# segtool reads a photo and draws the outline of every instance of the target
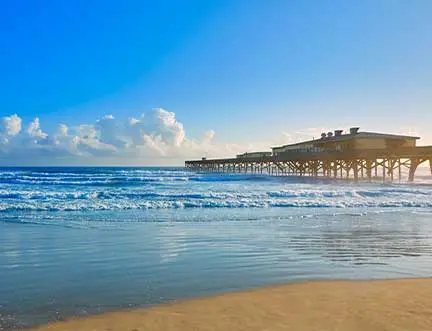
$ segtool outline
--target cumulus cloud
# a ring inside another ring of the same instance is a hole
[[[0,126],[0,137],[2,142],[4,143],[8,143],[10,138],[15,136],[20,133],[22,124],[22,120],[21,119],[17,114],[14,114],[10,116],[6,116],[1,119]]]
[[[48,135],[48,134],[42,131],[40,127],[40,123],[39,118],[35,118],[29,125],[27,129],[27,133],[32,137],[41,138],[43,139],[47,137]]]
[[[1,146],[0,151],[0,162],[21,163],[43,162],[42,158],[47,164],[66,163],[72,160],[76,163],[80,161],[87,162],[127,164],[152,163],[167,163],[162,160],[175,160],[178,164],[185,158],[194,158],[209,154],[214,157],[231,155],[232,151],[242,148],[234,146],[213,144],[214,130],[208,130],[201,139],[195,140],[187,136],[183,124],[177,120],[175,113],[159,108],[148,113],[144,113],[124,121],[116,119],[113,115],[109,114],[97,120],[93,123],[85,123],[74,126],[69,126],[62,123],[50,134],[43,130],[38,117],[23,127],[22,119],[16,114],[1,118],[0,125]]]
[[[56,137],[61,137],[68,136],[68,131],[69,129],[67,125],[63,124],[59,124],[57,130],[56,135],[55,133]]]
[[[154,114],[153,118],[156,130],[164,140],[167,143],[177,147],[181,145],[185,138],[185,132],[182,123],[178,122],[175,117],[175,113],[164,110],[165,109],[158,109],[154,110]]]

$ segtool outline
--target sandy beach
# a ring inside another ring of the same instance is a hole
[[[155,306],[151,308],[117,312],[58,322],[36,328],[38,330],[158,330],[221,330],[225,331],[246,330],[294,330],[298,331],[315,330],[387,330],[417,330],[432,330],[432,279],[402,279],[400,280],[353,281],[332,281],[297,283],[263,288],[253,290],[195,299],[163,305]]]

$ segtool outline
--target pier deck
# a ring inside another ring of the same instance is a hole
[[[408,181],[413,182],[417,167],[423,163],[429,161],[432,176],[432,146],[420,146],[392,149],[370,149],[339,152],[335,151],[315,152],[291,151],[272,156],[227,158],[223,159],[208,159],[185,161],[185,167],[195,171],[214,172],[226,172],[265,173],[275,175],[287,175],[337,178],[342,179],[346,178],[361,179],[369,179],[381,177],[384,181],[397,179],[401,180],[405,173],[403,169],[408,169]]]

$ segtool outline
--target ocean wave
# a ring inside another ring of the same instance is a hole
[[[417,185],[376,184],[324,181],[307,178],[296,178],[278,177],[256,174],[199,174],[179,169],[157,168],[153,169],[141,168],[63,168],[62,169],[12,170],[0,171],[0,211],[6,212],[49,211],[74,211],[143,209],[212,208],[266,208],[270,207],[289,208],[339,208],[410,207],[428,208],[432,207],[432,187]]]
[[[74,185],[78,186],[81,185],[104,186],[133,185],[137,183],[168,182],[179,182],[186,181],[191,177],[197,176],[182,169],[146,169],[112,168],[52,168],[44,169],[34,168],[32,169],[18,169],[14,171],[10,170],[11,169],[0,171],[0,185],[27,185],[32,186],[45,185],[62,185],[69,186]]]
[[[287,190],[263,191],[255,190],[239,189],[236,187],[225,188],[223,191],[219,188],[215,188],[206,191],[194,189],[165,188],[161,189],[156,187],[138,187],[134,188],[109,187],[98,189],[93,189],[90,187],[84,187],[72,189],[65,187],[59,188],[59,190],[40,189],[31,189],[19,190],[15,188],[9,189],[0,189],[0,200],[48,200],[52,199],[61,200],[70,200],[93,199],[108,200],[115,199],[136,201],[141,200],[160,200],[173,199],[177,200],[200,199],[227,200],[253,199],[258,200],[265,200],[271,198],[275,200],[282,199],[304,199],[344,201],[346,200],[363,202],[384,199],[394,199],[398,198],[404,200],[411,197],[414,201],[427,199],[432,200],[432,190],[421,190],[414,188],[410,189],[406,188],[370,188],[369,190],[348,188],[335,188],[331,190],[320,188],[315,189],[309,188],[298,188]]]
[[[54,178],[50,179],[30,178],[0,178],[0,184],[18,185],[22,184],[35,185],[44,185],[85,186],[101,186],[130,185],[146,183],[151,183],[184,182],[190,179],[187,177],[131,177],[123,178],[119,177],[103,178],[97,177],[78,180],[76,179]]]
[[[270,197],[293,198],[299,197],[310,198],[343,198],[347,197],[352,198],[371,198],[390,197],[411,195],[414,196],[432,196],[432,190],[420,190],[416,188],[398,188],[394,187],[390,188],[372,188],[368,190],[360,189],[353,189],[345,190],[335,187],[335,190],[301,190],[303,189],[271,191],[267,193]]]
[[[317,197],[324,198],[347,197],[351,197],[357,195],[352,191],[314,191],[292,190],[283,190],[281,191],[271,191],[267,193],[269,197],[282,198],[296,198],[300,197],[309,198],[319,198]]]
[[[87,211],[110,210],[151,209],[168,209],[191,208],[267,208],[271,207],[286,208],[432,208],[432,201],[428,200],[422,201],[396,200],[382,201],[364,201],[310,200],[262,200],[264,199],[252,200],[247,199],[239,200],[198,199],[196,200],[150,200],[134,201],[126,200],[118,201],[96,200],[91,202],[84,200],[80,203],[75,202],[49,203],[30,203],[32,202],[10,204],[4,203],[0,203],[0,212],[34,211]]]
[[[256,197],[256,198],[265,197],[257,194],[248,194],[237,192],[182,192],[184,193],[170,192],[138,191],[137,192],[121,190],[119,191],[110,190],[104,191],[90,191],[88,192],[82,191],[17,191],[0,190],[0,200],[14,199],[15,200],[69,200],[94,199],[106,200],[119,199],[141,200],[144,199],[150,200],[165,199],[221,199],[236,199]]]
[[[274,180],[277,178],[266,175],[242,174],[219,174],[217,175],[209,175],[193,177],[190,178],[191,181],[204,182],[227,182],[236,181],[234,182],[241,181],[267,181]]]

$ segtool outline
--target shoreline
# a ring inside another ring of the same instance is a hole
[[[198,298],[130,310],[119,311],[60,321],[34,327],[32,330],[132,330],[160,331],[165,330],[221,330],[225,331],[248,330],[294,330],[298,331],[321,330],[359,331],[364,330],[432,330],[432,278],[409,278],[407,279],[375,280],[333,280],[293,283],[277,285],[207,297]]]

